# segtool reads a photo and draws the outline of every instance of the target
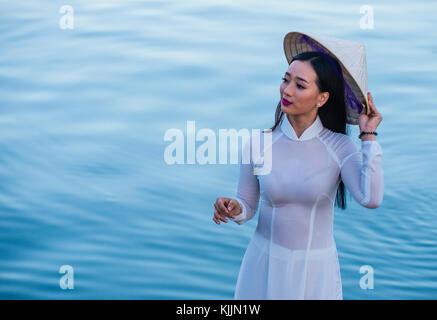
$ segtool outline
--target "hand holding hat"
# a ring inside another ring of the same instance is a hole
[[[369,107],[367,111],[367,114],[360,114],[359,119],[359,123],[360,131],[363,132],[375,132],[377,127],[382,120],[382,116],[381,115],[376,108],[372,96],[370,92],[368,92],[367,95],[368,101],[368,105]],[[375,140],[366,135],[365,134],[366,139],[364,140]]]

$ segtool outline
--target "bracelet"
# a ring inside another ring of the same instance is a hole
[[[364,132],[364,131],[360,133],[359,138],[360,138],[365,134],[375,134],[373,135],[377,136],[377,132]]]

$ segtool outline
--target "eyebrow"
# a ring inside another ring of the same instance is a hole
[[[300,77],[296,76],[296,78],[303,81],[307,83],[310,83],[308,81]],[[291,74],[287,72],[285,72],[285,74],[291,77]]]

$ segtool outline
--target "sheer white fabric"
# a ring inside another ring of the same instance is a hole
[[[258,164],[251,159],[249,164],[240,163],[240,173],[236,197],[243,209],[242,213],[232,219],[240,225],[253,218],[259,207],[259,213],[257,227],[246,250],[240,269],[235,291],[234,299],[343,299],[338,255],[333,233],[334,206],[337,189],[341,178],[354,199],[366,208],[377,208],[382,202],[384,185],[381,159],[382,149],[377,141],[361,141],[361,152],[349,136],[324,128],[319,117],[298,137],[285,114],[279,126],[271,133],[271,144],[264,146],[265,133],[259,136],[262,155],[270,149],[272,153],[272,166],[269,174],[255,175],[254,169]],[[254,139],[254,135],[244,144],[244,149],[250,148]]]

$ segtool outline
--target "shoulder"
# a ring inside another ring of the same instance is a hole
[[[330,129],[324,128],[322,132],[320,133],[319,138],[331,152],[334,152],[337,156],[340,159],[350,154],[359,151],[353,139],[349,135],[337,132],[331,131]]]
[[[329,144],[333,146],[336,145],[347,144],[351,142],[353,142],[350,136],[347,135],[342,133],[336,132],[333,131],[325,127],[324,127],[320,134],[319,135],[319,139],[323,142]]]

